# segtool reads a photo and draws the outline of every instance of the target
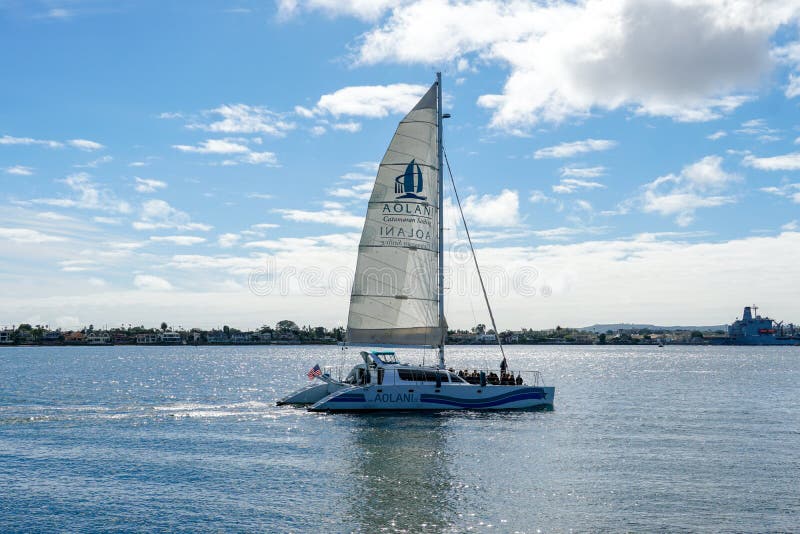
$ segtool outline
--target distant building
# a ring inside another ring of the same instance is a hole
[[[136,339],[136,344],[159,344],[159,338],[158,334],[150,332],[152,333],[143,333],[137,334]]]
[[[63,337],[61,331],[48,331],[43,334],[42,339],[43,343],[49,345],[56,344],[62,341]]]
[[[0,330],[0,344],[14,344],[14,330],[9,329]]]
[[[111,343],[111,339],[110,335],[106,332],[95,332],[93,331],[88,333],[85,337],[85,342],[90,345],[106,345]]]
[[[64,342],[72,344],[81,344],[85,342],[85,337],[83,333],[79,331],[69,332],[64,336]]]
[[[180,333],[176,332],[168,331],[170,332],[164,332],[158,336],[161,343],[172,344],[178,344],[182,343],[182,338]]]
[[[252,333],[248,332],[238,332],[232,334],[230,340],[231,343],[252,343]]]
[[[228,338],[223,332],[219,331],[212,331],[207,334],[207,342],[210,344],[222,344],[230,342]]]

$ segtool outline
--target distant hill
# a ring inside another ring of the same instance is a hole
[[[597,324],[578,329],[584,331],[590,331],[596,333],[602,333],[610,330],[614,332],[621,330],[639,330],[643,329],[656,330],[684,330],[691,331],[695,330],[703,332],[711,332],[719,330],[726,331],[728,325],[692,326],[661,326],[649,324],[615,323],[617,324]]]

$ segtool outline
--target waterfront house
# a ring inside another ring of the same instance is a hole
[[[4,329],[0,331],[0,344],[14,344],[14,329]]]
[[[85,342],[90,345],[106,345],[111,343],[111,339],[110,335],[106,332],[94,331],[90,331],[85,337]]]
[[[148,332],[144,333],[137,334],[136,339],[136,344],[159,344],[159,337],[156,333]]]
[[[167,344],[178,344],[182,343],[182,338],[179,332],[168,331],[163,333],[159,335],[160,342]]]

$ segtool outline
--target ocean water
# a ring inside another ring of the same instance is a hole
[[[331,347],[69,347],[0,349],[0,531],[252,531],[387,532],[786,531],[800,531],[800,347],[593,347],[508,347],[511,369],[541,369],[547,384],[557,386],[553,411],[407,415],[322,415],[274,405],[277,398],[307,383],[305,372],[312,366],[356,363],[358,353]],[[447,363],[459,368],[500,362],[495,347],[452,347]],[[404,351],[407,361],[432,360],[432,352]]]

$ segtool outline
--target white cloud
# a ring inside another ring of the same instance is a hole
[[[345,115],[372,118],[381,118],[393,113],[407,113],[428,89],[425,85],[398,84],[370,86],[353,86],[343,88],[333,93],[321,96],[315,107],[315,114],[323,112],[338,116]]]
[[[346,187],[339,187],[328,190],[328,194],[336,197],[363,200],[369,199],[373,188],[372,182],[365,182],[359,183]]]
[[[241,237],[239,234],[231,233],[225,233],[218,236],[218,245],[223,248],[230,248],[237,244],[240,241]]]
[[[276,154],[272,152],[250,152],[242,158],[243,162],[251,164],[261,164],[269,166],[277,166],[278,162]]]
[[[747,166],[762,170],[771,171],[787,171],[800,170],[800,152],[796,152],[783,155],[761,158],[749,155],[744,158],[742,163]]]
[[[104,279],[96,277],[91,277],[87,279],[87,283],[92,286],[100,288],[105,287],[108,285],[106,281]]]
[[[129,162],[128,166],[133,167],[144,167],[148,165],[150,165],[146,162],[139,161],[135,161],[130,163]]]
[[[716,132],[707,136],[706,138],[710,140],[716,140],[721,139],[721,138],[726,136],[727,134],[724,130],[720,130]]]
[[[96,222],[103,224],[109,224],[114,225],[121,224],[121,219],[117,218],[100,216],[96,216],[92,218]]]
[[[559,184],[552,186],[553,193],[564,194],[570,194],[582,189],[592,189],[605,188],[605,185],[598,182],[589,181],[571,178],[566,178],[561,180]]]
[[[204,115],[214,117],[218,119],[206,124],[200,123],[194,123],[187,125],[191,129],[200,129],[205,131],[232,134],[251,134],[262,133],[278,137],[284,137],[286,133],[296,127],[294,123],[285,120],[282,115],[261,106],[252,106],[244,104],[232,104],[205,111]]]
[[[133,281],[134,285],[138,288],[145,291],[169,291],[174,289],[171,283],[165,279],[154,275],[136,275]]]
[[[59,19],[63,19],[70,18],[73,13],[67,9],[59,8],[52,8],[43,16],[46,18]]]
[[[338,123],[332,124],[333,130],[344,131],[351,133],[355,133],[361,131],[361,123],[350,121],[351,122]]]
[[[533,203],[539,203],[544,202],[553,201],[553,199],[549,197],[541,191],[535,190],[531,192],[529,197],[529,201]]]
[[[735,196],[721,194],[732,184],[741,180],[740,176],[726,172],[721,168],[722,158],[718,156],[708,156],[683,168],[679,175],[672,174],[660,177],[644,186],[644,193],[642,197],[642,211],[676,216],[676,223],[685,227],[693,221],[696,209],[720,206],[736,202]]]
[[[797,220],[793,220],[781,226],[781,229],[785,231],[796,231],[800,229],[800,225]]]
[[[84,164],[77,164],[73,166],[76,168],[97,168],[102,164],[111,162],[113,160],[113,156],[106,155],[91,161]]]
[[[480,196],[476,195],[469,195],[462,203],[464,214],[469,224],[474,224],[478,226],[497,227],[505,227],[516,226],[520,224],[519,203],[519,196],[517,191],[503,189],[500,194],[495,196],[488,194]]]
[[[553,158],[568,158],[580,154],[598,151],[608,150],[616,146],[616,142],[611,140],[599,139],[588,139],[580,141],[562,143],[558,145],[544,148],[537,150],[534,154],[534,159]]]
[[[72,139],[66,142],[71,146],[86,151],[94,151],[99,150],[105,148],[103,145],[94,141],[83,139]]]
[[[202,142],[195,146],[189,145],[173,145],[173,148],[183,152],[207,154],[240,154],[249,152],[251,150],[245,145],[238,143],[223,139],[210,139]]]
[[[258,230],[264,230],[278,228],[280,227],[280,225],[273,223],[257,223],[259,224],[255,224],[251,225],[251,228]]]
[[[50,148],[58,148],[63,146],[63,143],[57,141],[47,140],[39,140],[25,137],[21,138],[7,135],[3,135],[0,139],[0,145],[41,145]]]
[[[193,236],[176,235],[174,236],[151,236],[149,239],[154,242],[161,243],[169,243],[182,246],[188,246],[203,243],[207,240],[203,237]]]
[[[142,193],[148,193],[157,191],[159,189],[166,188],[168,183],[153,179],[148,179],[137,177],[135,177],[135,190]]]
[[[795,203],[800,204],[800,183],[787,183],[780,186],[774,186],[764,187],[760,189],[763,192],[790,199]]]
[[[66,241],[65,237],[56,236],[43,233],[37,230],[22,228],[16,228],[0,227],[0,239],[2,239],[22,244],[35,244]]]
[[[597,166],[593,167],[564,167],[560,169],[561,176],[567,177],[584,178],[595,178],[604,175],[606,170],[604,166]]]
[[[139,221],[132,223],[135,230],[147,230],[171,228],[184,231],[207,231],[213,228],[212,226],[205,224],[193,222],[188,214],[177,209],[169,205],[166,201],[154,199],[143,203]]]
[[[29,176],[33,174],[33,168],[25,166],[18,165],[5,168],[5,172],[8,174],[24,176]]]
[[[311,134],[315,136],[320,136],[325,134],[327,130],[323,126],[319,125],[315,125],[317,126],[313,126],[310,130]]]
[[[355,62],[363,64],[387,63],[437,65],[469,56],[479,57],[482,62],[507,67],[510,73],[501,94],[486,94],[479,98],[479,104],[493,111],[492,126],[513,132],[525,130],[542,121],[558,122],[568,118],[589,116],[594,110],[629,108],[640,114],[671,117],[683,121],[701,121],[715,119],[741,105],[771,70],[770,40],[778,28],[797,20],[799,7],[793,2],[761,2],[697,0],[656,0],[647,2],[623,0],[602,0],[537,2],[418,0],[395,5],[388,18],[366,32],[357,44]]]
[[[274,198],[274,196],[270,194],[256,193],[249,193],[246,195],[248,199],[249,198],[262,199],[266,200]]]
[[[130,204],[126,201],[118,199],[111,191],[98,187],[90,178],[89,174],[81,172],[69,175],[62,181],[72,190],[80,195],[76,198],[45,198],[31,199],[33,203],[64,207],[68,207],[122,213],[129,213],[131,209]]]
[[[342,206],[335,203],[329,203],[325,210],[321,211],[314,211],[294,209],[276,209],[275,212],[280,214],[285,219],[297,222],[304,222],[322,224],[329,224],[342,227],[362,228],[364,223],[364,218],[359,216],[354,215],[342,209]]]
[[[785,90],[785,96],[788,98],[794,98],[800,95],[800,75],[794,74],[790,74],[787,86]]]
[[[68,260],[64,260],[60,261],[61,271],[66,272],[80,272],[93,270],[97,269],[97,262],[87,259],[72,259]]]

